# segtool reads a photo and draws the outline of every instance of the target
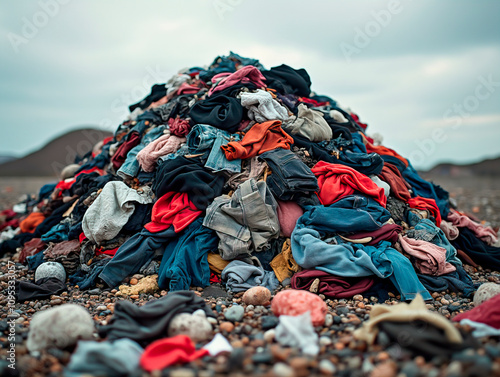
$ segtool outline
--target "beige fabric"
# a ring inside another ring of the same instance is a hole
[[[373,344],[378,334],[378,323],[385,321],[408,322],[419,320],[427,322],[432,325],[443,330],[447,338],[450,342],[459,344],[463,342],[461,334],[448,319],[441,315],[428,310],[421,295],[417,294],[415,298],[410,304],[402,303],[395,305],[375,305],[372,309],[370,315],[370,319],[364,323],[362,327],[358,329],[354,332],[354,337],[360,340],[363,340],[370,344]]]

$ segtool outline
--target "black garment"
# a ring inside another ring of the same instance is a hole
[[[309,75],[305,69],[300,69],[296,70],[287,65],[283,64],[282,65],[274,67],[267,71],[263,69],[262,73],[265,77],[267,86],[276,90],[283,94],[295,94],[302,97],[309,97],[310,93],[311,80]]]
[[[151,93],[142,100],[135,104],[129,106],[129,110],[132,112],[133,111],[137,108],[145,109],[146,108],[152,103],[160,99],[165,96],[167,91],[166,86],[165,84],[154,84],[151,89]]]
[[[222,95],[218,95],[198,102],[193,105],[190,111],[191,123],[193,124],[207,124],[220,129],[233,133],[237,131],[243,118],[243,108],[239,99]]]
[[[207,316],[215,317],[212,311],[206,304],[204,300],[191,291],[172,292],[157,300],[147,302],[144,306],[139,307],[129,301],[120,301],[115,304],[114,313],[109,325],[100,328],[99,331],[100,336],[112,341],[121,338],[128,338],[135,341],[144,346],[157,339],[166,337],[170,323],[177,314],[186,313],[192,313],[201,308]]]
[[[272,174],[267,178],[266,182],[273,195],[277,198],[284,201],[294,200],[298,197],[303,196],[309,196],[315,192],[319,191],[317,179],[309,167],[302,162],[296,154],[289,150],[279,148],[264,153],[259,156],[259,159],[264,160],[272,170]]]
[[[35,282],[25,281],[16,281],[15,289],[16,293],[16,301],[21,302],[30,300],[43,299],[48,298],[52,295],[56,295],[61,293],[67,289],[65,282],[53,277],[48,277],[40,279]]]
[[[500,248],[488,245],[484,242],[476,237],[473,231],[465,227],[459,227],[459,237],[452,241],[451,242],[455,248],[460,249],[470,256],[473,261],[485,268],[491,269],[496,271],[500,271]]]
[[[252,253],[252,256],[256,257],[259,261],[263,269],[269,271],[274,271],[270,264],[274,257],[281,253],[283,245],[286,240],[286,237],[281,237],[270,240],[265,248],[261,251]]]
[[[304,148],[309,152],[314,159],[337,164],[341,164],[352,168],[365,175],[378,174],[382,171],[383,165],[383,159],[376,153],[357,153],[346,150],[338,150],[334,145],[334,141],[317,143],[311,141],[303,136],[297,135],[291,135],[294,140],[294,143],[297,147]]]
[[[436,356],[441,356],[448,357],[455,353],[468,348],[478,348],[478,342],[469,334],[462,333],[463,343],[459,344],[449,342],[446,337],[443,330],[425,321],[419,320],[409,322],[405,322],[383,321],[378,324],[379,331],[384,332],[392,342],[412,352],[416,355],[422,355],[427,359],[431,359]]]
[[[127,234],[135,234],[139,232],[143,229],[144,225],[151,221],[151,216],[153,204],[152,203],[144,204],[136,203],[134,212],[130,217],[125,225],[121,229],[120,233]]]
[[[157,107],[151,110],[155,114],[161,119],[161,123],[167,123],[170,118],[176,118],[178,115],[182,118],[186,118],[190,111],[189,102],[194,98],[194,94],[188,94],[186,95],[181,95],[175,97],[165,104]]]
[[[448,289],[454,292],[462,292],[465,297],[471,297],[474,293],[476,289],[472,280],[462,266],[455,266],[457,270],[444,275],[436,276],[425,275],[417,273],[419,279],[426,289],[432,292],[439,292],[448,290]]]
[[[207,170],[195,160],[180,156],[174,159],[166,160],[157,168],[154,182],[152,188],[157,198],[159,198],[169,192],[174,192],[187,193],[190,201],[200,210],[205,210],[215,197],[220,196],[226,180],[222,174],[213,174]]]

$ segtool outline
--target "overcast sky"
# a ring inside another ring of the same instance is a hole
[[[93,125],[113,131],[127,114],[126,107],[148,93],[152,84],[166,80],[182,67],[209,65],[216,56],[233,51],[243,56],[258,58],[266,68],[285,63],[295,68],[305,68],[311,77],[315,93],[328,95],[358,113],[363,121],[369,124],[368,133],[383,135],[383,144],[410,158],[417,168],[426,168],[442,161],[467,162],[500,155],[500,1],[409,1],[266,1],[244,0],[188,1],[111,1],[41,0],[0,3],[0,111],[2,118],[0,153],[21,156],[42,146],[56,136],[83,125]]]

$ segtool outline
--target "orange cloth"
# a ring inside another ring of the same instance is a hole
[[[270,264],[276,276],[281,283],[287,278],[292,278],[293,274],[302,270],[302,269],[296,262],[293,257],[291,247],[290,240],[288,237],[283,244],[281,253],[280,253],[274,257]]]
[[[365,136],[366,135],[361,134],[364,140],[365,146],[367,150],[367,153],[376,153],[380,155],[387,155],[395,157],[402,161],[405,165],[407,168],[408,166],[408,162],[405,158],[400,155],[395,151],[391,149],[381,145],[377,146],[373,145]]]
[[[230,261],[223,260],[219,253],[208,253],[208,261],[210,269],[210,270],[219,275],[221,274],[224,269],[230,262]]]
[[[273,150],[278,148],[289,149],[293,143],[293,139],[281,127],[281,121],[275,120],[255,124],[245,135],[241,141],[237,142],[230,142],[226,145],[221,146],[227,159],[231,161],[239,158],[244,159],[251,158],[267,151]]]
[[[32,212],[22,221],[21,221],[19,225],[22,233],[33,233],[38,225],[42,223],[45,219],[45,216],[40,212]]]

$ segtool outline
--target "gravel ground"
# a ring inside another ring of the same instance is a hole
[[[280,346],[273,338],[273,329],[269,330],[270,323],[277,323],[269,307],[246,305],[241,300],[242,294],[229,294],[217,284],[204,289],[195,287],[191,288],[204,298],[217,315],[218,323],[215,327],[214,333],[220,332],[228,338],[235,350],[230,354],[204,358],[180,367],[167,368],[161,373],[144,374],[144,376],[201,377],[257,375],[283,377],[302,377],[319,375],[388,377],[399,376],[500,376],[500,346],[497,338],[481,338],[481,348],[455,354],[450,360],[437,357],[427,361],[421,356],[414,357],[402,349],[399,344],[389,344],[380,339],[381,344],[370,346],[353,338],[352,332],[368,319],[372,306],[377,303],[377,298],[358,295],[349,300],[326,300],[329,312],[325,325],[315,329],[320,336],[320,354],[315,358],[306,357],[295,349]],[[76,287],[69,287],[68,291],[45,300],[16,303],[16,311],[19,315],[16,321],[16,373],[27,376],[60,376],[71,355],[72,350],[49,349],[34,357],[27,353],[26,340],[32,315],[38,311],[65,303],[76,303],[87,308],[92,315],[96,324],[105,324],[111,318],[115,302],[124,298],[116,296],[116,291],[99,287],[91,291],[80,292]],[[499,180],[475,191],[464,183],[462,187],[452,182],[440,182],[452,195],[459,204],[459,208],[470,211],[479,216],[489,211],[490,215],[483,217],[494,225],[499,225]],[[434,302],[427,305],[430,310],[436,311],[448,318],[473,307],[470,300],[451,292],[433,293]],[[7,353],[7,336],[6,321],[8,306],[6,294],[8,256],[0,259],[0,359],[4,360]],[[500,274],[494,271],[465,267],[475,282],[500,282]],[[227,324],[223,312],[234,303],[240,303],[245,309],[244,319],[233,326]],[[166,295],[167,291],[160,291],[152,295],[142,294],[127,298],[140,305],[150,300]],[[34,274],[21,264],[16,264],[16,279],[32,279]],[[397,295],[385,302],[390,305],[400,303]],[[4,196],[5,182],[1,182],[0,190]],[[20,187],[28,189],[28,179]],[[40,187],[41,181],[37,181],[36,190]],[[3,203],[7,203],[9,199],[2,197]],[[479,212],[473,209],[479,205]]]

